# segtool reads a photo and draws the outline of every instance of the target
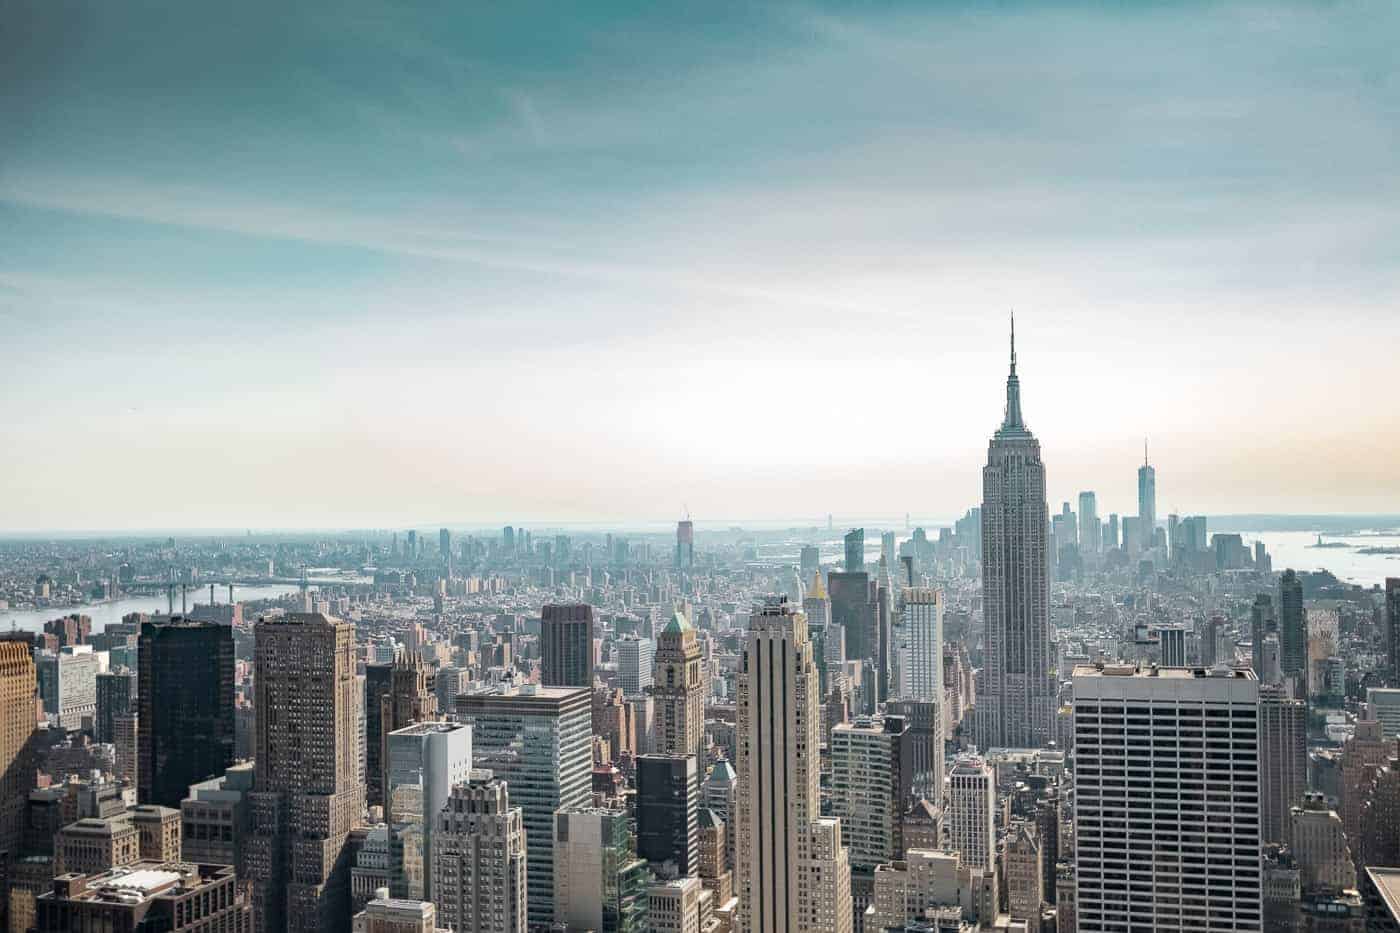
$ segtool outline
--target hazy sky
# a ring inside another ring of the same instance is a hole
[[[1392,1],[1314,4],[552,4],[466,2],[208,3],[0,1],[0,529],[396,525],[415,522],[671,519],[687,504],[696,518],[806,518],[845,513],[956,516],[980,497],[980,466],[1004,400],[1007,309],[1016,308],[1026,419],[1043,441],[1053,507],[1085,487],[1099,490],[1101,511],[1135,512],[1135,468],[1150,434],[1162,512],[1400,511],[1400,6]]]

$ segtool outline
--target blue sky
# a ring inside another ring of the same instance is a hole
[[[1152,434],[1162,507],[1185,511],[1394,511],[1400,495],[1393,360],[1400,324],[1400,9],[1388,2],[1309,4],[383,4],[25,3],[8,3],[0,64],[0,414],[12,444],[0,461],[0,529],[397,524],[410,521],[660,519],[688,504],[697,517],[809,517],[835,511],[952,516],[976,500],[986,437],[1000,417],[1007,309],[1018,309],[1027,418],[1043,440],[1054,501],[1094,487],[1107,510],[1130,511],[1141,435]]]

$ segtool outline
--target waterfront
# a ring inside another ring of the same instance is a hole
[[[119,622],[124,615],[134,612],[165,613],[168,608],[167,596],[162,594],[150,596],[134,596],[76,607],[51,607],[40,609],[12,609],[0,610],[0,631],[16,628],[29,631],[41,631],[44,622],[76,613],[92,618],[92,632],[102,631],[108,624]],[[300,590],[297,584],[234,586],[234,599],[240,602],[277,598]],[[196,598],[202,595],[207,603],[208,588],[190,588],[189,605],[193,608]],[[226,602],[228,587],[219,587],[216,596]],[[176,612],[180,611],[178,593],[176,599]]]

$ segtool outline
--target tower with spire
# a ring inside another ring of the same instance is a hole
[[[651,692],[655,708],[653,749],[658,754],[679,756],[694,755],[703,763],[704,699],[707,688],[703,672],[702,655],[695,630],[681,611],[677,608],[657,639]]]
[[[1155,469],[1149,464],[1147,439],[1144,437],[1144,461],[1138,472],[1139,526],[1142,537],[1141,547],[1144,553],[1153,547],[1156,519],[1155,505],[1156,501]]]
[[[1050,741],[1055,692],[1050,673],[1047,554],[1048,522],[1045,474],[1039,443],[1026,426],[1022,410],[1016,353],[1013,315],[1011,323],[1010,368],[1006,386],[1006,408],[1003,422],[990,439],[987,461],[983,471],[982,534],[982,576],[984,612],[985,683],[977,698],[977,742],[980,747],[1039,747]]]

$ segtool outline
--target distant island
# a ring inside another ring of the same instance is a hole
[[[1318,535],[1316,544],[1306,545],[1310,548],[1335,549],[1348,549],[1352,547],[1350,544],[1338,541],[1324,541],[1321,535]]]
[[[1400,555],[1400,546],[1372,546],[1358,549],[1356,553],[1364,555]]]

